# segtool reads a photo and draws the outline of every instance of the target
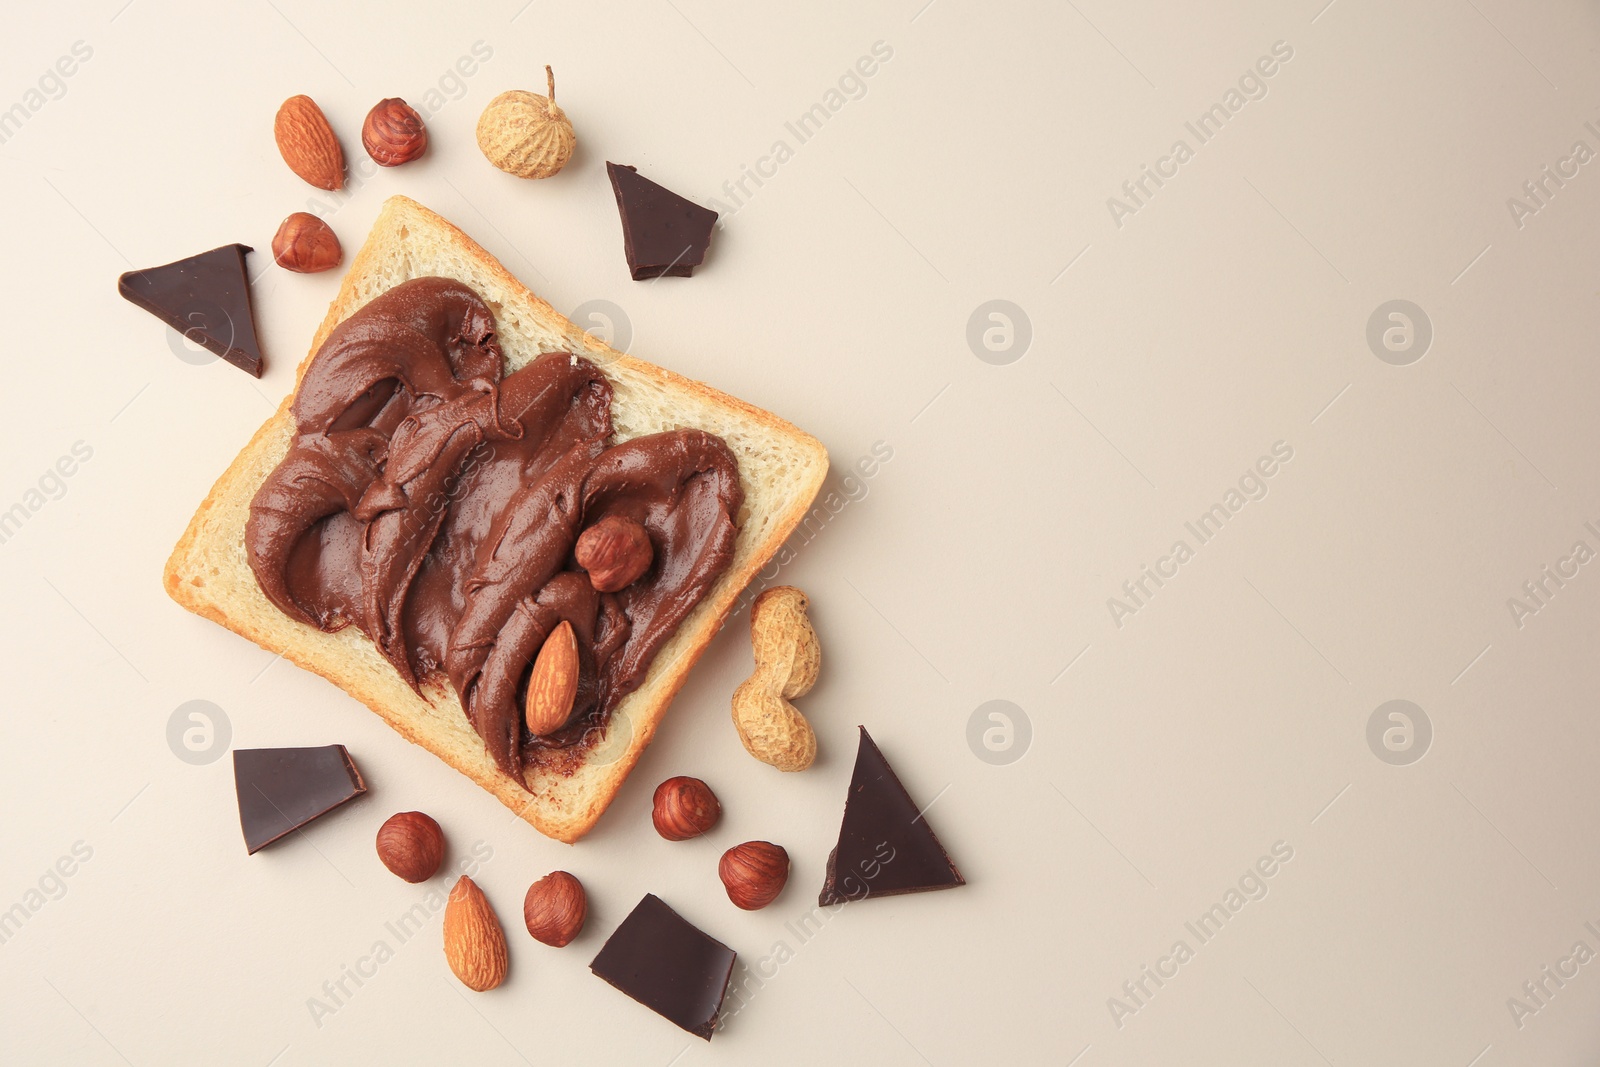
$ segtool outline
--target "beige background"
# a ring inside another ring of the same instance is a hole
[[[0,1014],[8,1063],[971,1063],[1393,1065],[1590,1063],[1600,1053],[1600,963],[1586,964],[1519,1026],[1506,1001],[1583,943],[1600,952],[1596,565],[1521,622],[1507,606],[1581,539],[1594,550],[1597,163],[1578,171],[1519,227],[1506,201],[1574,151],[1600,150],[1599,18],[1591,4],[1504,1],[958,4],[841,1],[766,11],[722,1],[244,6],[123,0],[16,11],[0,41],[0,108],[23,104],[24,120],[0,146],[6,205],[1,506],[43,504],[0,548],[8,730],[0,748],[0,910],[22,903],[28,918],[0,947]],[[823,757],[808,774],[781,777],[742,753],[727,718],[728,693],[749,668],[742,622],[713,643],[652,749],[592,838],[568,850],[515,823],[485,796],[331,687],[171,605],[157,584],[161,561],[212,480],[287,389],[338,277],[286,275],[258,251],[254,289],[270,369],[259,383],[220,363],[200,365],[151,318],[115,297],[115,276],[238,239],[265,251],[278,220],[314,205],[352,250],[384,197],[406,192],[460,224],[562,311],[608,300],[627,316],[632,351],[772,409],[817,433],[833,452],[833,488],[856,498],[802,548],[783,576],[811,593],[826,672],[806,705]],[[867,722],[972,884],[847,908],[804,945],[785,928],[808,912]],[[614,924],[651,890],[756,964],[781,941],[795,951],[711,1046],[689,1038],[586,973]],[[191,700],[215,704],[236,746],[346,743],[373,788],[300,838],[248,859],[239,839],[229,760],[192,765],[168,747],[167,724]],[[382,871],[370,848],[391,811],[437,815],[459,858],[491,851],[479,877],[513,936],[513,978],[497,993],[474,996],[449,977],[436,923],[398,945],[384,926],[423,896]],[[433,148],[421,162],[323,197],[286,171],[269,137],[280,99],[299,91],[326,107],[354,161],[364,111],[379,98],[434,90]],[[764,166],[694,280],[628,280],[604,160],[733,207],[723,185]],[[506,87],[539,88],[550,61],[581,148],[558,179],[532,185],[480,159],[471,137],[482,104]],[[522,890],[560,865],[591,888],[591,929],[561,952],[533,944],[516,926]],[[719,851],[751,836],[787,844],[792,887],[767,912],[739,913],[714,876]],[[669,846],[648,829],[654,784],[678,772],[713,783],[729,811],[711,839]],[[1381,761],[1366,739],[1369,717],[1392,699],[1414,702],[1432,724],[1431,746],[1409,765]],[[1380,360],[1365,339],[1382,303],[1421,306],[1434,340],[1419,362]],[[1277,443],[1293,450],[1265,487],[1203,546],[1185,529]],[[966,340],[981,303],[1006,299],[1023,310],[1032,344],[984,362]],[[1202,146],[1186,128],[1280,42],[1293,56]],[[1265,897],[1246,903],[1207,944],[1186,929],[1281,842]],[[787,129],[881,41],[893,54],[801,145]],[[1119,227],[1106,203],[1182,137],[1194,155]],[[1106,603],[1181,538],[1194,555],[1119,626]],[[386,940],[394,955],[332,1012],[315,1017],[309,1001]],[[1166,984],[1112,1010],[1179,939],[1193,951]],[[1013,731],[969,747],[967,724],[981,704],[1005,700]],[[77,441],[93,450],[53,498],[27,495]],[[93,52],[50,92],[27,96],[77,41]],[[893,450],[870,480],[841,481],[875,443]],[[452,66],[480,41],[492,55],[457,82]]]

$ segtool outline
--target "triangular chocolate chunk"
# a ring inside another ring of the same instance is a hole
[[[634,281],[667,275],[688,277],[703,261],[718,213],[686,199],[639,175],[634,167],[607,162],[607,169],[621,216],[627,261]]]
[[[261,377],[263,366],[244,255],[252,249],[241,244],[231,244],[166,265],[124,273],[117,284],[122,296],[160,319],[181,334],[255,377]]]
[[[736,958],[734,951],[687,922],[654,894],[646,894],[604,945],[591,964],[592,972],[629,996],[689,1032],[710,1041],[716,1027],[717,1019]]]
[[[344,745],[332,745],[324,747],[234,750],[233,757],[240,818],[248,853],[252,854],[367,790]]]
[[[818,897],[821,905],[965,885],[965,881],[948,856],[933,831],[864,727],[860,727],[860,745],[844,812],[839,841],[828,860],[824,887]]]

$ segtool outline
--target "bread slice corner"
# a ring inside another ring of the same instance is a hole
[[[762,409],[610,348],[576,326],[517,281],[502,265],[451,223],[407,197],[393,196],[385,203],[296,373],[296,387],[331,329],[369,301],[400,282],[425,275],[450,277],[475,289],[494,311],[509,373],[548,351],[581,353],[601,367],[614,388],[613,417],[617,441],[674,428],[699,428],[721,436],[738,458],[744,494],[732,564],[658,653],[640,687],[618,703],[601,737],[570,776],[530,769],[522,782],[498,770],[451,689],[441,678],[425,682],[421,695],[410,688],[372,642],[354,625],[330,634],[284,616],[261,592],[245,555],[244,530],[250,503],[260,485],[286,454],[294,429],[290,394],[223,473],[194,515],[165,566],[164,587],[177,603],[332,681],[383,718],[391,727],[469,777],[542,833],[570,844],[581,838],[601,816],[659,727],[668,706],[740,595],[806,514],[828,471],[827,451],[818,440]]]

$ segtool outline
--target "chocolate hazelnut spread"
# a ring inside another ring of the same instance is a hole
[[[287,615],[328,632],[355,623],[414,689],[442,671],[500,769],[520,779],[527,764],[570,770],[620,700],[641,684],[655,655],[731,561],[742,494],[736,459],[719,436],[688,428],[613,442],[610,383],[592,362],[569,353],[548,353],[506,376],[493,313],[474,291],[450,279],[421,277],[394,287],[335,327],[307,368],[291,409],[297,429],[287,454],[253,498],[244,538],[248,559],[264,594]],[[521,712],[527,677],[543,640],[564,620],[579,638],[580,682],[572,716],[562,728],[537,738],[526,731]],[[642,524],[652,541],[653,559],[646,573],[617,592],[598,593],[572,556],[580,532],[611,515]]]

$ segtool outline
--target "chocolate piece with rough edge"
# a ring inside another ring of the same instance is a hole
[[[242,827],[248,854],[252,854],[367,790],[361,775],[343,744],[320,747],[235,750],[233,754],[236,789]]]
[[[717,1019],[736,958],[735,952],[682,918],[658,897],[648,892],[602,947],[590,966],[592,972],[629,996],[685,1030],[709,1041],[716,1028]]]
[[[617,202],[622,223],[626,256],[633,280],[644,280],[666,275],[687,277],[703,261],[718,214],[687,199],[639,175],[634,167],[607,162],[607,169]]]
[[[121,296],[144,309],[181,334],[253,376],[262,376],[263,359],[256,331],[245,254],[253,249],[241,244],[231,244],[171,264],[123,273],[117,285]]]
[[[837,845],[829,856],[819,904],[829,905],[867,898],[950,888],[966,882],[863,725],[858,752]]]

